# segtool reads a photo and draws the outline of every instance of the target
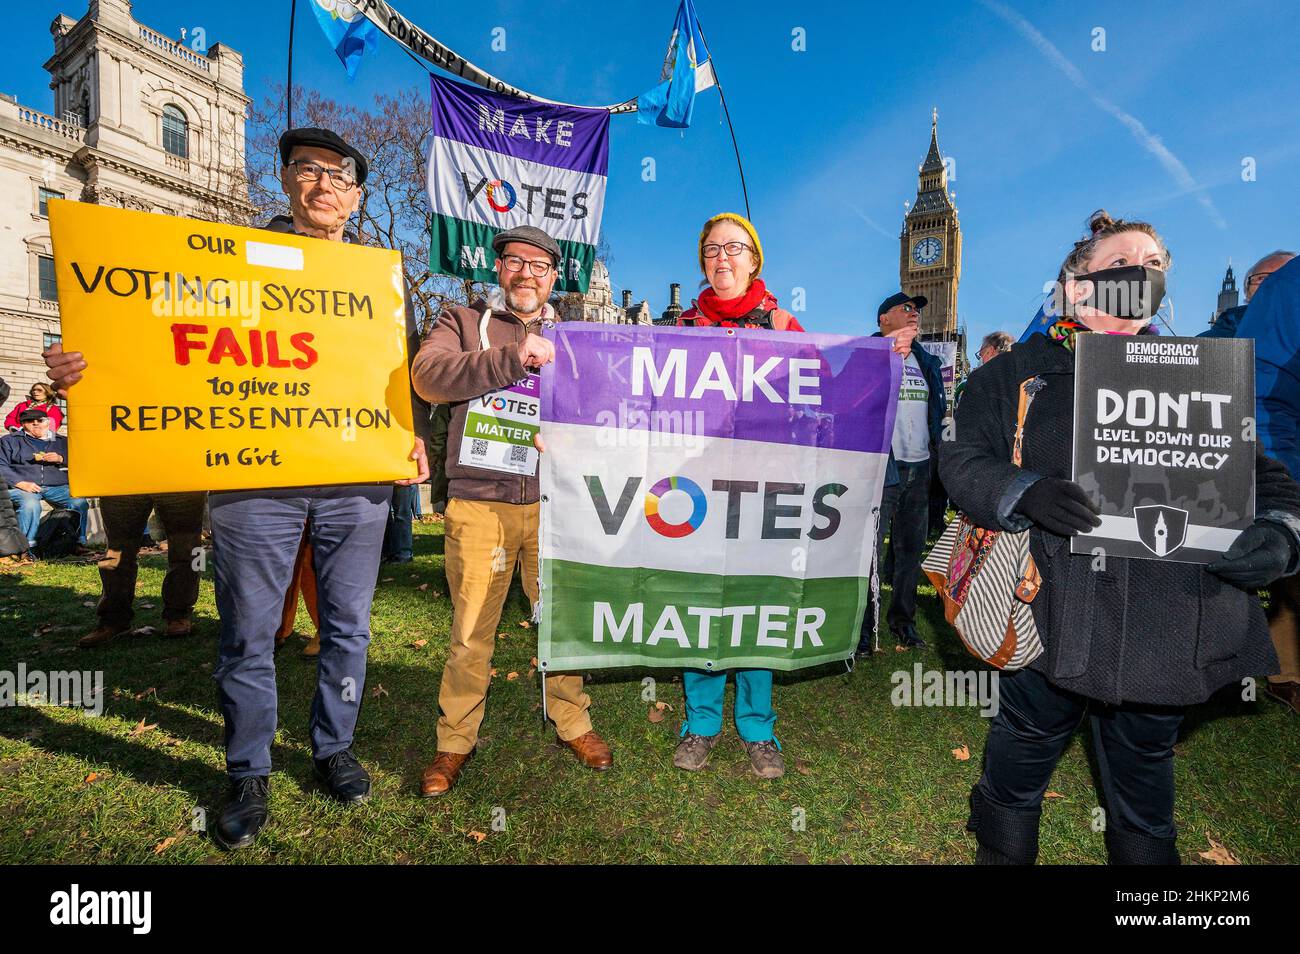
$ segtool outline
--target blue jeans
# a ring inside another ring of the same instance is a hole
[[[37,493],[11,488],[8,493],[14,506],[20,530],[25,536],[30,547],[34,546],[42,512],[41,507],[42,499],[48,502],[56,509],[72,509],[80,515],[80,525],[79,542],[85,546],[89,505],[87,499],[71,496],[68,485],[45,486]]]
[[[383,557],[404,560],[410,560],[413,554],[413,519],[417,510],[419,499],[418,485],[395,486],[384,538]]]
[[[377,578],[384,530],[393,488],[379,485],[342,486],[211,493],[209,499],[215,563],[215,594],[220,620],[219,659],[213,674],[225,723],[227,771],[232,778],[269,774],[278,715],[273,643],[305,527],[313,547],[320,619],[317,689],[311,706],[309,735],[314,758],[322,759],[350,747],[364,694],[371,604]]]
[[[776,719],[772,701],[773,672],[763,669],[742,669],[735,672],[737,686],[734,715],[738,735],[747,743],[774,740],[774,726]],[[727,673],[687,669],[683,675],[686,711],[681,735],[689,733],[706,736],[716,735],[722,730],[723,706]]]

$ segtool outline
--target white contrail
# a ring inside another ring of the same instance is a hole
[[[1160,138],[1149,131],[1141,121],[1105,98],[1088,82],[1074,64],[1063,55],[1059,49],[1020,14],[995,0],[980,0],[983,4],[1028,40],[1079,89],[1090,97],[1099,108],[1110,114],[1127,127],[1139,144],[1158,159],[1182,190],[1194,194],[1219,228],[1226,229],[1227,223],[1204,190],[1196,181],[1185,166],[1165,145]]]
[[[880,226],[859,209],[855,206],[851,205],[848,207],[864,222],[879,234],[892,241],[898,238],[897,234],[892,234]]]

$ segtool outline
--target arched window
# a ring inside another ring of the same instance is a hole
[[[178,107],[169,104],[163,108],[162,125],[162,143],[166,152],[181,158],[188,158],[188,124],[184,114]]]

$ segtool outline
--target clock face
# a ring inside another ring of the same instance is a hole
[[[916,263],[923,266],[933,265],[939,261],[942,254],[942,243],[938,238],[928,237],[917,241],[913,248],[913,258]]]

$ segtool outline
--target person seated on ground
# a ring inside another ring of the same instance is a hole
[[[20,415],[27,410],[37,410],[44,411],[50,419],[49,437],[56,435],[63,421],[63,414],[57,403],[57,397],[53,389],[44,382],[35,382],[28,393],[28,399],[17,404],[5,418],[5,426],[8,430],[16,432],[21,430]]]
[[[28,542],[28,555],[32,558],[41,517],[41,501],[47,502],[56,509],[69,508],[80,514],[79,546],[78,553],[85,553],[86,528],[89,505],[85,499],[72,496],[68,484],[67,466],[68,452],[66,438],[59,436],[49,439],[51,421],[44,410],[30,408],[19,415],[20,432],[0,437],[0,477],[9,488],[8,494],[17,514],[19,527]]]

